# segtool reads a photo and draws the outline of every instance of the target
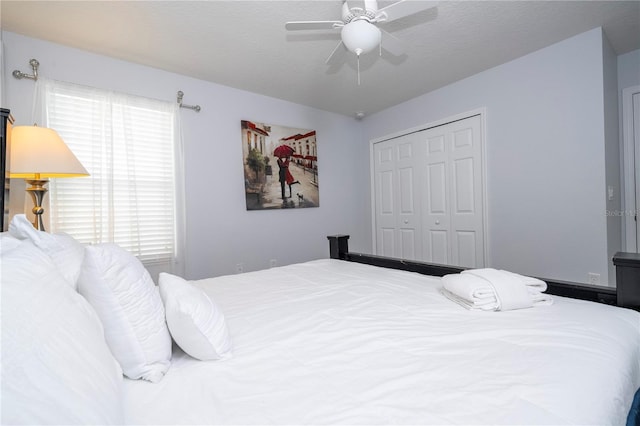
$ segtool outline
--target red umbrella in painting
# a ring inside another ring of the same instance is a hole
[[[274,155],[277,157],[282,158],[286,158],[292,156],[294,152],[293,148],[287,145],[280,145],[274,149]]]

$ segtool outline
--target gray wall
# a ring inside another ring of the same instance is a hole
[[[618,84],[619,90],[636,85],[640,85],[640,50],[636,50],[617,57],[618,69]]]
[[[606,184],[602,189],[606,196],[606,211],[605,215],[607,235],[607,251],[608,259],[612,259],[613,255],[622,249],[622,216],[610,213],[621,211],[623,195],[621,187],[621,149],[621,143],[619,129],[618,100],[617,58],[607,38],[603,36],[603,90],[604,98],[603,111],[605,128],[604,141],[604,149]],[[615,268],[612,262],[608,262],[608,269],[609,283],[615,283]]]
[[[174,102],[177,90],[185,91],[185,104],[200,104],[204,109],[199,113],[183,109],[182,119],[185,148],[185,163],[187,229],[186,276],[191,279],[235,273],[235,263],[243,263],[245,271],[267,268],[271,258],[283,264],[328,257],[328,234],[349,233],[351,246],[362,252],[368,248],[370,233],[360,218],[368,216],[368,163],[358,160],[367,156],[367,146],[358,142],[361,138],[361,124],[351,118],[159,70],[105,57],[11,33],[4,32],[5,74],[15,69],[30,71],[28,62],[31,57],[40,60],[40,74],[49,78],[131,93]],[[240,127],[241,119],[317,130],[318,139],[320,207],[295,210],[269,211],[246,211],[245,206]],[[30,124],[34,81],[18,80],[9,76],[6,80],[6,101],[19,125]]]
[[[589,272],[601,274],[601,283],[608,283],[608,274],[604,144],[603,36],[600,28],[587,32],[391,108],[365,119],[365,140],[369,140],[486,106],[487,114],[486,138],[489,245],[489,265],[528,274],[586,283]]]
[[[29,124],[34,83],[29,80],[17,80],[9,75],[13,69],[28,71],[28,60],[35,57],[41,62],[40,73],[46,77],[173,101],[178,90],[184,90],[186,104],[200,104],[204,109],[198,114],[185,109],[182,114],[186,164],[187,240],[187,277],[194,278],[234,273],[236,263],[242,262],[247,270],[266,268],[273,257],[283,264],[328,256],[325,234],[350,233],[350,247],[355,251],[372,252],[369,173],[369,140],[485,106],[487,113],[489,256],[491,265],[534,275],[585,282],[589,271],[599,273],[604,284],[608,277],[608,255],[616,247],[615,226],[605,220],[607,184],[617,184],[611,173],[615,137],[609,126],[613,116],[603,112],[603,103],[612,103],[613,54],[598,28],[370,116],[361,122],[346,117],[263,96],[6,32],[2,33],[4,69],[3,107],[10,107],[19,124]],[[320,169],[320,208],[294,211],[245,211],[239,121],[245,119],[318,130]],[[618,88],[640,83],[640,50],[617,58]]]

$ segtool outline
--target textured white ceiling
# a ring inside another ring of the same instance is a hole
[[[602,26],[616,53],[621,54],[640,48],[640,1],[442,1],[436,8],[387,24],[385,29],[405,42],[406,53],[400,56],[372,53],[363,56],[360,61],[361,83],[358,87],[355,56],[349,56],[342,66],[330,68],[324,62],[339,41],[338,31],[287,32],[283,26],[287,20],[340,20],[340,0],[272,1],[22,1],[1,0],[0,5],[1,29],[69,46],[343,114],[352,115],[357,111],[373,113],[593,28]],[[395,2],[379,1],[381,7]]]

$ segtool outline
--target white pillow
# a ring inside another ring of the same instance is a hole
[[[160,381],[170,366],[171,350],[171,338],[166,325],[164,309],[158,290],[147,271],[138,259],[115,244],[106,243],[86,247],[85,258],[79,279],[78,290],[94,307],[104,326],[106,340],[112,352],[121,365],[125,375],[132,379],[143,379],[153,382]]]
[[[84,246],[78,242],[68,234],[62,233],[52,234],[35,229],[23,213],[14,216],[9,226],[9,231],[15,238],[29,240],[51,258],[63,277],[72,288],[77,289],[77,282],[80,272],[84,256]]]
[[[162,272],[159,276],[160,293],[165,306],[167,323],[172,336],[178,345],[189,355],[200,360],[211,360],[226,359],[232,357],[232,345],[225,319],[221,311],[205,292],[179,277]]]
[[[68,286],[51,259],[29,241],[8,238],[2,235],[1,281],[2,340],[1,424],[122,424],[124,420],[122,400],[122,370],[112,355],[105,341],[102,326],[95,312],[85,299]]]
[[[0,235],[0,255],[3,255],[4,253],[14,249],[22,244],[21,240],[17,239],[8,232],[2,232]]]

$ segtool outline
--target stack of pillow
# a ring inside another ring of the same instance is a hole
[[[135,257],[115,244],[98,244],[85,247],[66,234],[50,234],[34,229],[24,215],[16,215],[10,225],[9,232],[0,234],[2,288],[2,423],[100,423],[105,424],[122,423],[122,374],[131,379],[142,379],[158,383],[170,368],[172,339],[189,355],[202,360],[224,359],[231,357],[231,343],[224,317],[212,300],[199,288],[179,277],[162,273],[157,287],[144,267]]]

